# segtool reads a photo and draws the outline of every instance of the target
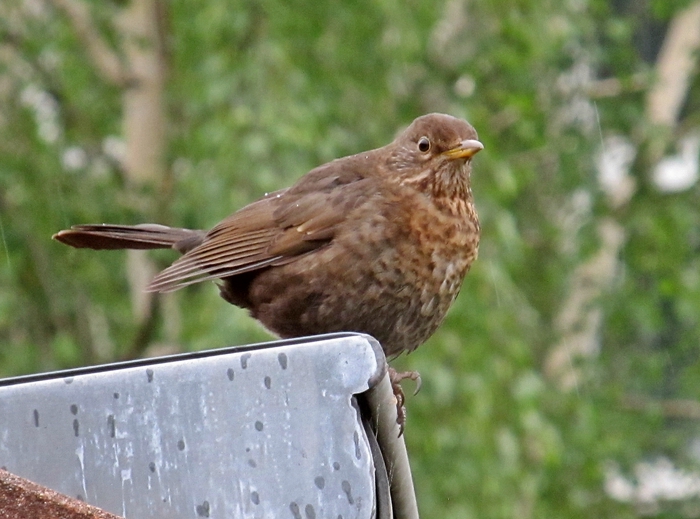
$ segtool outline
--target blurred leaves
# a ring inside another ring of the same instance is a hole
[[[100,80],[66,18],[43,1],[5,0],[0,13],[0,377],[125,358],[137,332],[122,253],[71,250],[49,240],[55,231],[79,222],[140,222],[152,204],[167,204],[168,225],[205,228],[264,193],[286,186],[311,168],[333,158],[385,144],[404,125],[423,112],[442,111],[471,120],[487,149],[476,158],[473,187],[484,230],[480,254],[446,323],[424,347],[395,363],[421,371],[425,388],[408,402],[407,438],[422,515],[441,518],[500,517],[634,517],[642,513],[633,504],[614,501],[604,490],[607,466],[633,477],[634,462],[660,455],[693,466],[689,447],[697,432],[697,420],[666,416],[658,402],[670,399],[700,400],[698,349],[700,305],[698,185],[677,194],[660,193],[652,184],[644,147],[664,132],[645,123],[644,96],[665,23],[689,2],[521,1],[376,2],[246,1],[167,4],[167,58],[168,168],[172,175],[172,198],[147,189],[127,196],[121,163],[122,91]],[[242,311],[226,305],[209,285],[189,288],[161,300],[151,352],[200,349],[265,340],[269,336]],[[613,251],[614,271],[579,307],[580,318],[598,311],[588,351],[570,350],[561,315],[577,291],[577,277],[602,249],[600,227],[611,220],[625,230],[621,250]],[[625,135],[640,151],[630,172],[638,186],[628,204],[612,208],[597,181],[596,160],[608,135]],[[91,4],[90,9],[106,41],[118,49],[121,3]],[[565,351],[576,383],[567,389],[544,368],[556,351]],[[678,134],[697,124],[700,85],[695,77]],[[645,515],[674,518],[678,507],[661,505]],[[632,394],[651,404],[632,408],[623,403]],[[153,256],[161,266],[175,258],[164,251]],[[601,80],[613,80],[613,90],[599,89]]]

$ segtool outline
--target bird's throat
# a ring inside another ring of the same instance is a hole
[[[474,211],[473,206],[473,199],[469,181],[469,176],[468,172],[460,172],[460,174],[455,174],[451,171],[446,171],[438,170],[435,174],[431,176],[429,189],[435,205],[443,211],[454,216],[461,217],[469,216]]]
[[[461,218],[468,217],[475,220],[472,194],[469,181],[469,171],[461,171],[456,174],[452,171],[435,171],[425,170],[421,174],[401,180],[401,185],[416,189],[431,199],[435,206],[445,213],[449,215]]]

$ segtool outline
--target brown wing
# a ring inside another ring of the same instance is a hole
[[[291,188],[271,194],[245,207],[221,222],[208,233],[201,244],[190,251],[156,276],[148,287],[149,291],[168,292],[199,282],[229,277],[293,261],[296,257],[328,244],[333,238],[337,228],[351,210],[361,204],[372,193],[371,180],[350,171],[334,174],[332,165],[341,166],[331,163],[310,172]]]

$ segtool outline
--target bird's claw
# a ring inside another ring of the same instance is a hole
[[[398,372],[390,367],[389,370],[389,377],[396,400],[397,420],[396,420],[399,427],[399,437],[403,435],[406,419],[405,395],[400,383],[405,379],[409,379],[416,382],[416,388],[413,394],[416,395],[422,386],[422,380],[419,373],[416,371],[412,371]]]

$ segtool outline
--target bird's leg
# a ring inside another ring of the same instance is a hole
[[[398,372],[389,366],[388,371],[389,377],[396,400],[397,416],[397,422],[399,426],[399,437],[403,434],[406,420],[405,395],[401,386],[401,381],[405,379],[410,379],[417,382],[414,395],[417,394],[421,387],[422,381],[420,375],[417,371],[412,371]]]

